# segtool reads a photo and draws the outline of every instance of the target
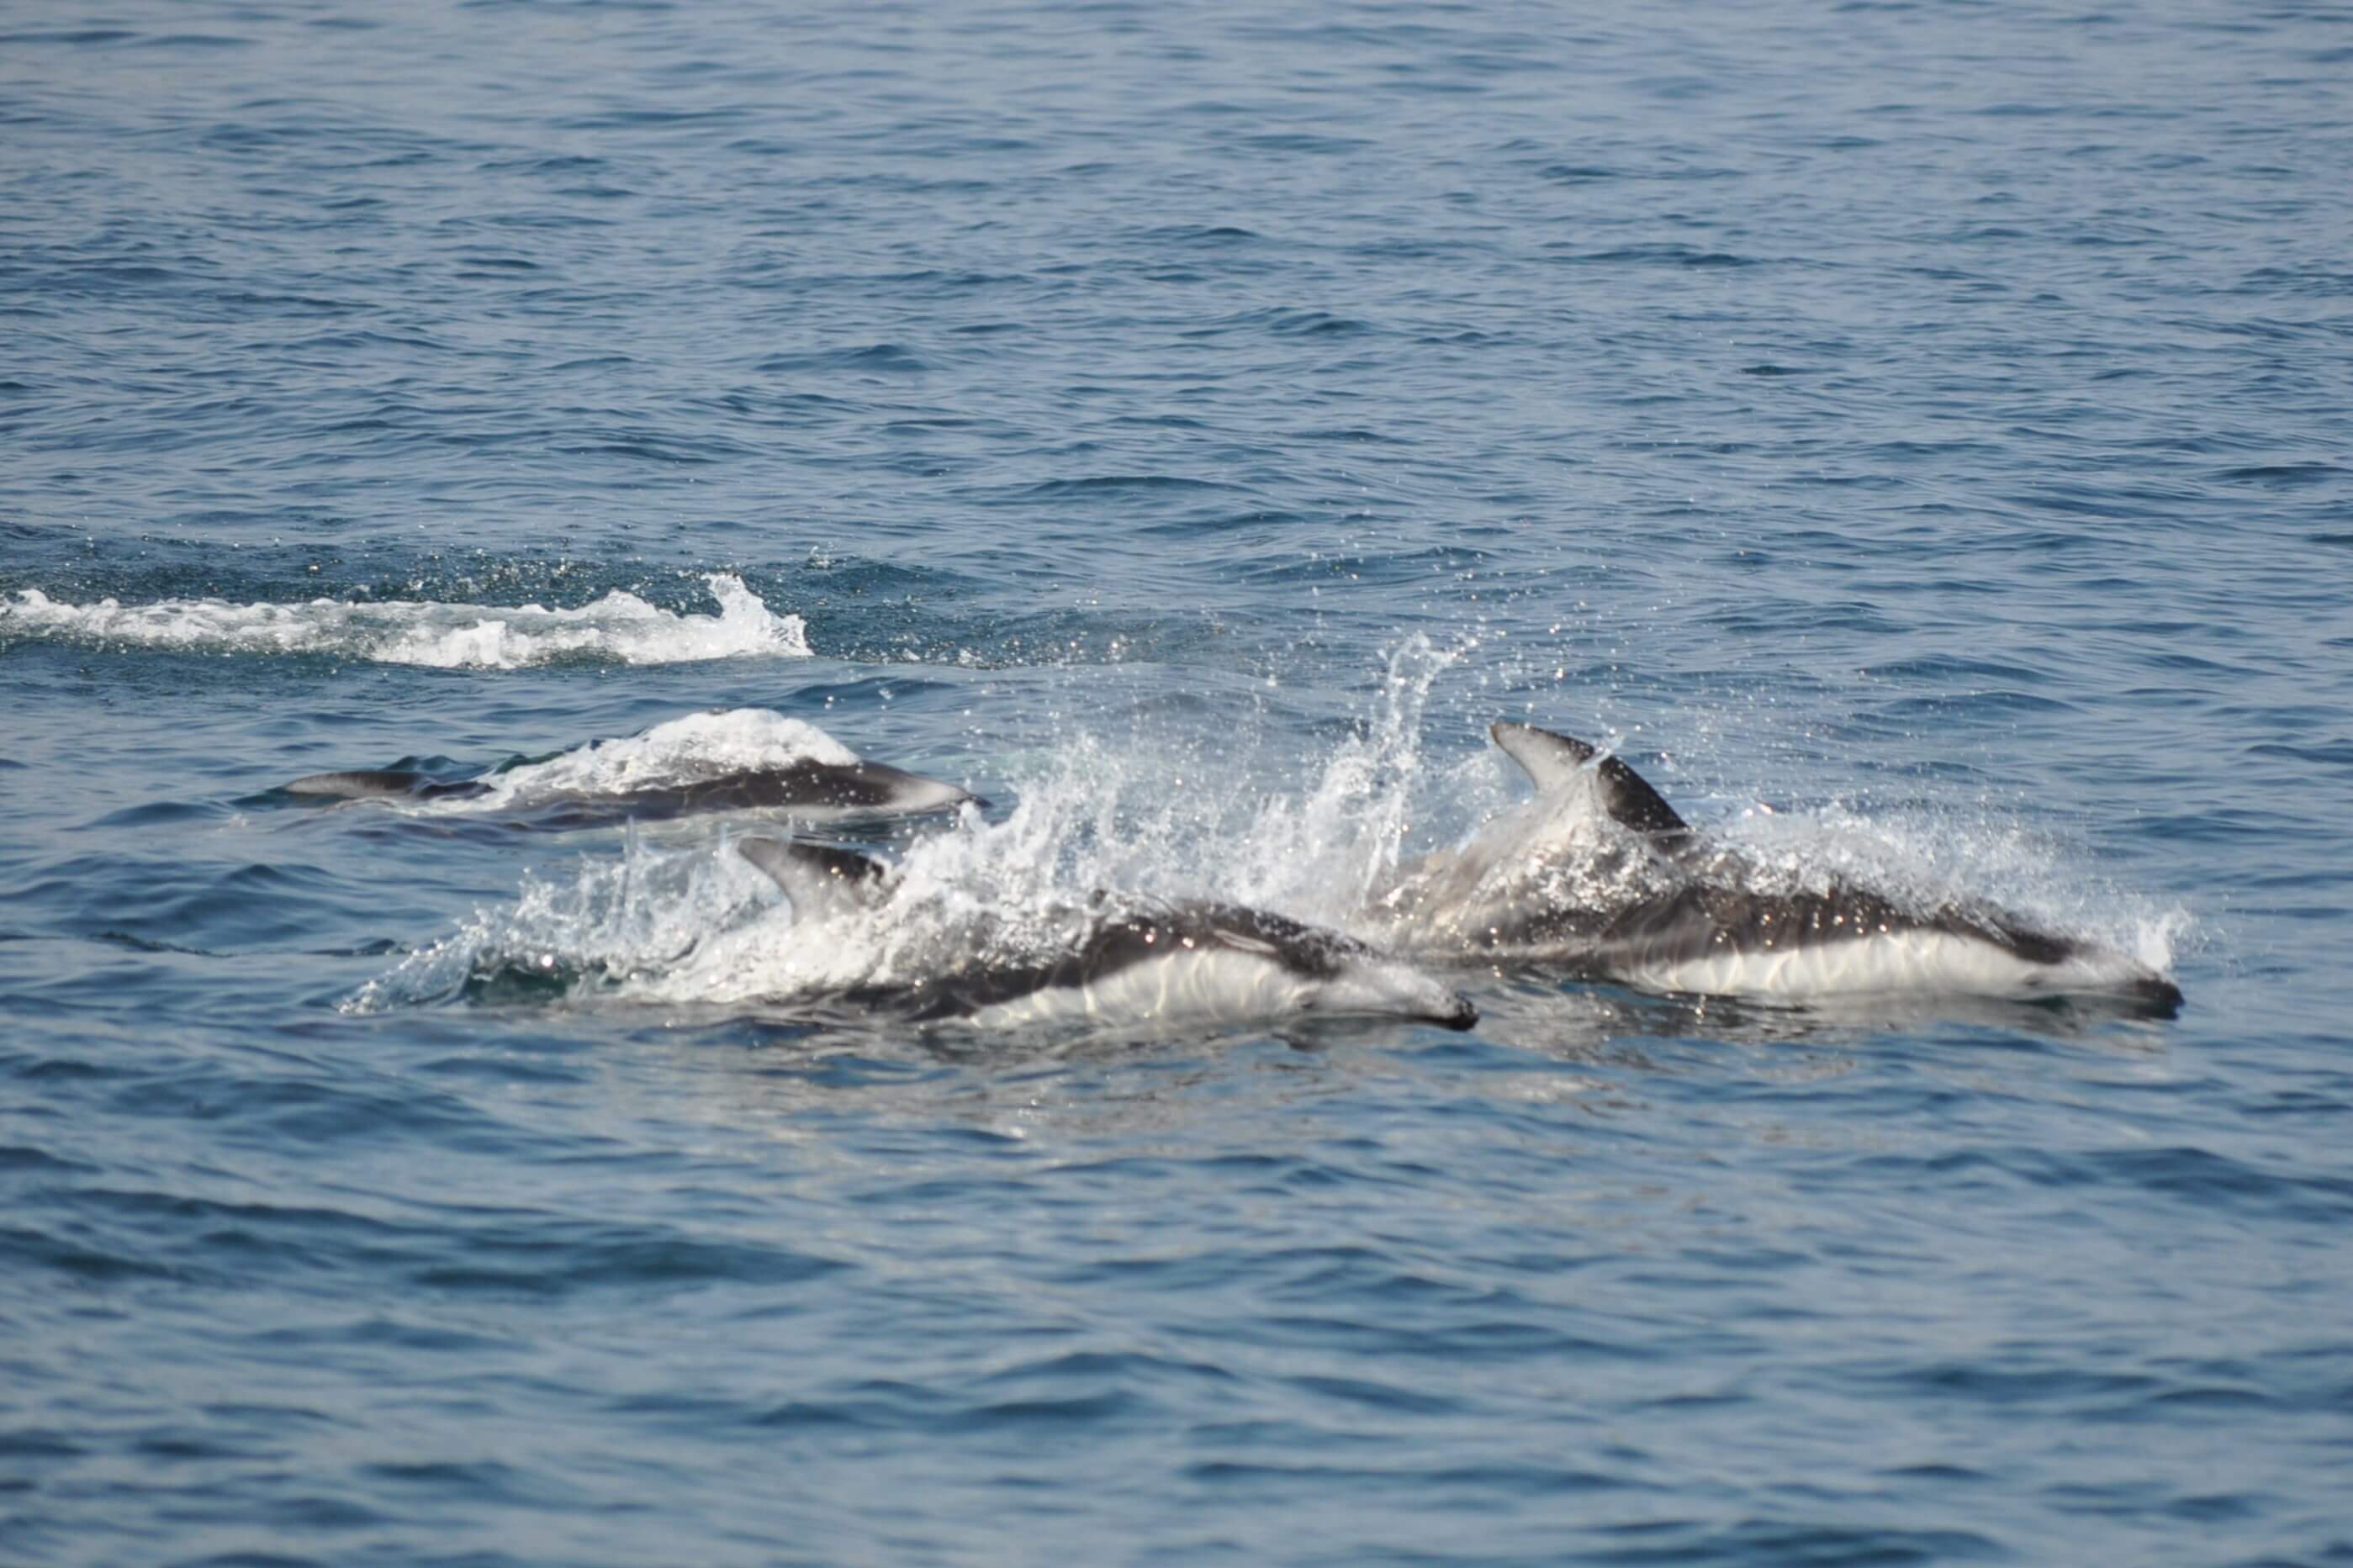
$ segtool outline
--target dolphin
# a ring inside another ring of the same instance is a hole
[[[947,811],[978,798],[955,784],[863,759],[843,763],[803,758],[775,767],[741,770],[702,778],[598,792],[572,790],[523,805],[534,820],[547,826],[575,827],[628,820],[662,820],[728,811],[771,811],[810,824],[891,818]],[[393,799],[423,802],[478,800],[498,794],[500,775],[449,780],[420,770],[398,768],[324,773],[299,778],[280,787],[288,795],[323,800]]]
[[[2130,957],[2086,940],[2052,931],[1990,902],[1952,895],[1915,904],[1837,877],[1797,886],[1694,829],[1633,767],[1582,741],[1527,725],[1500,721],[1489,733],[1536,785],[1536,799],[1494,818],[1458,854],[1433,856],[1409,868],[1368,918],[1399,951],[1526,962],[1650,991],[1787,1000],[1905,993],[2031,999],[2076,995],[2114,997],[2137,1009],[2171,1016],[2183,1002],[2176,984]]]
[[[1155,902],[1123,907],[1100,895],[1087,905],[1066,912],[1068,929],[1051,943],[982,941],[928,977],[905,985],[850,987],[839,999],[923,1022],[957,1019],[987,1028],[1072,1021],[1239,1023],[1307,1014],[1388,1016],[1468,1030],[1478,1016],[1466,998],[1409,964],[1346,935],[1267,911],[1212,901]],[[846,848],[762,837],[737,841],[737,851],[783,889],[798,921],[820,924],[883,910],[897,889],[896,873],[881,862]]]

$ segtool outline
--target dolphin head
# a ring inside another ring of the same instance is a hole
[[[1466,1031],[1475,1025],[1479,1014],[1464,995],[1408,963],[1368,949],[1341,956],[1320,984],[1300,1000],[1302,1012],[1402,1017]]]
[[[955,784],[877,763],[863,761],[840,771],[844,794],[854,798],[871,797],[878,806],[892,815],[920,815],[953,808],[968,802],[986,805],[976,796]]]

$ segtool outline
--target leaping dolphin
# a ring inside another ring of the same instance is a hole
[[[1102,899],[1079,910],[1065,939],[1007,958],[958,957],[924,979],[899,987],[853,987],[838,999],[923,1021],[961,1019],[987,1028],[1067,1021],[1232,1023],[1318,1013],[1399,1016],[1467,1030],[1478,1016],[1467,999],[1412,966],[1353,938],[1267,911],[1208,901],[1157,903],[1121,909]],[[778,884],[794,908],[796,921],[820,923],[879,910],[896,891],[894,872],[882,863],[849,850],[766,837],[738,840],[738,851]]]
[[[1630,765],[1581,741],[1520,723],[1497,722],[1489,733],[1535,784],[1536,799],[1493,820],[1459,854],[1433,856],[1410,869],[1372,911],[1372,921],[1399,950],[1526,961],[1653,991],[1794,1000],[1895,992],[2025,998],[2104,994],[2169,1017],[2183,1001],[2175,983],[2128,956],[2084,939],[2055,933],[1987,901],[1949,896],[1915,907],[1838,877],[1806,887],[1778,886],[1746,858],[1694,831]]]

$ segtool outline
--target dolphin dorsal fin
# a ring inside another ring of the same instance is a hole
[[[821,921],[866,910],[881,901],[890,868],[883,862],[849,849],[765,837],[743,839],[735,845],[739,854],[776,883],[792,905],[797,921]]]
[[[1592,766],[1601,804],[1613,819],[1630,830],[1672,839],[1688,835],[1691,829],[1658,792],[1630,765],[1582,741],[1524,724],[1499,721],[1491,727],[1491,738],[1526,772],[1540,793],[1551,793],[1569,784],[1580,771]]]

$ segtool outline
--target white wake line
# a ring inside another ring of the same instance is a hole
[[[84,606],[52,599],[37,588],[20,591],[0,604],[0,630],[108,645],[176,650],[244,653],[331,654],[374,662],[447,668],[517,669],[565,658],[599,658],[637,666],[739,658],[807,658],[811,652],[801,616],[773,613],[736,575],[713,574],[704,579],[720,610],[716,616],[668,612],[627,591],[614,590],[590,605],[573,609],[401,601],[361,602],[320,599],[298,605],[236,604],[218,599],[175,599],[127,606],[110,597]]]

